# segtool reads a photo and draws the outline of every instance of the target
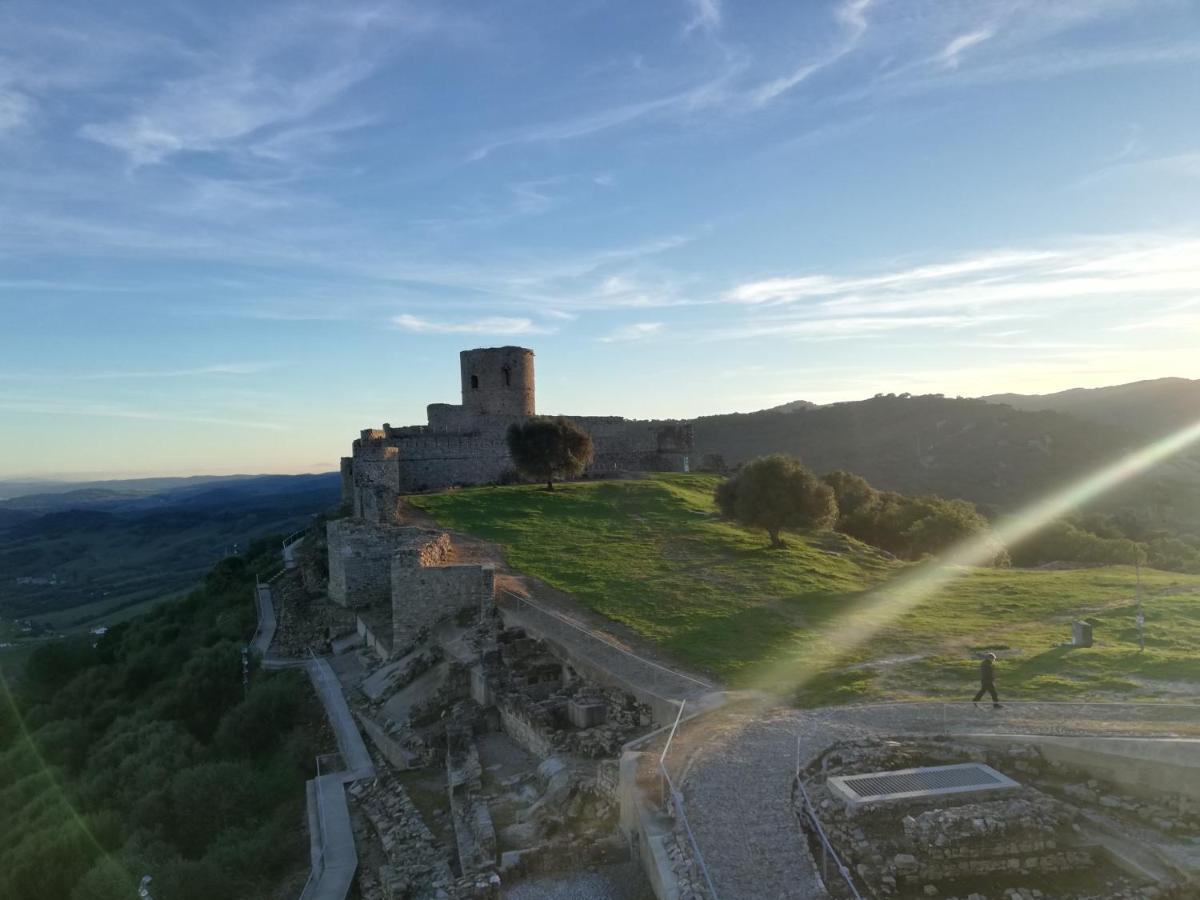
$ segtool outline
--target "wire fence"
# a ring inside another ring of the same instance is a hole
[[[668,772],[666,761],[670,748],[680,724],[687,700],[680,702],[677,716],[659,759],[661,801],[665,811],[674,816],[683,826],[691,848],[693,860],[700,870],[710,896],[714,900],[719,900],[719,896],[713,883],[709,870],[686,813],[684,799]]]
[[[795,787],[800,797],[802,812],[822,848],[821,872],[822,879],[828,886],[829,878],[829,864],[831,860],[844,881],[852,897],[856,900],[864,900],[856,887],[849,869],[840,859],[827,834],[808,792],[802,773],[801,736],[797,734],[796,745],[795,774]]]

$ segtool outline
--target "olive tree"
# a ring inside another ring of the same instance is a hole
[[[528,478],[546,482],[547,490],[554,490],[553,480],[579,476],[593,460],[593,444],[591,436],[574,422],[563,417],[534,417],[510,425],[507,434],[507,442],[510,455],[517,470]]]
[[[715,492],[715,500],[722,515],[747,526],[766,529],[770,537],[772,548],[786,547],[780,535],[782,528],[810,529],[831,527],[836,520],[838,511],[833,489],[821,481],[796,458],[780,454],[757,458],[747,464],[735,475],[718,485]]]

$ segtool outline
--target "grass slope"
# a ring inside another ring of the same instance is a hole
[[[1138,653],[1134,620],[1135,573],[1124,567],[1059,571],[968,569],[916,609],[890,622],[869,621],[880,630],[860,646],[845,637],[843,624],[876,615],[864,613],[892,579],[912,569],[840,534],[791,535],[787,551],[768,550],[765,535],[717,520],[711,497],[717,478],[703,475],[661,475],[633,481],[567,483],[553,493],[529,486],[469,489],[409,498],[445,526],[503,544],[512,565],[574,595],[582,604],[656,641],[679,658],[735,684],[795,691],[805,703],[886,697],[957,696],[972,692],[979,649],[999,651],[1001,689],[1015,696],[1065,699],[1082,696],[1136,696],[1181,689],[1178,682],[1200,682],[1200,577],[1144,571],[1147,606],[1147,651]],[[1070,622],[1079,617],[1095,624],[1097,646],[1087,651],[1056,648],[1070,636]]]

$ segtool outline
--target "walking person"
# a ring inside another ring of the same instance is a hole
[[[983,657],[980,668],[980,674],[981,686],[974,698],[974,702],[977,708],[980,700],[987,692],[993,700],[993,708],[1001,708],[994,680],[994,665],[997,658],[996,653],[988,652]]]

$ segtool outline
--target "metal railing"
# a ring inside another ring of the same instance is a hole
[[[795,784],[801,798],[803,812],[807,819],[822,848],[821,876],[827,888],[829,880],[828,868],[831,859],[854,899],[863,900],[862,896],[855,885],[849,869],[842,861],[833,846],[820,820],[819,816],[806,788],[801,769],[801,735],[796,736]]]
[[[318,880],[324,872],[326,848],[326,825],[324,805],[320,783],[321,775],[321,760],[340,756],[340,754],[320,754],[315,757],[316,769],[316,778],[313,783],[313,791],[317,808],[317,818],[319,846],[317,857],[313,860],[309,876],[299,896],[299,900],[303,900],[310,896],[309,892],[314,889]]]
[[[702,853],[685,811],[683,797],[671,778],[666,765],[666,758],[681,721],[686,701],[680,701],[678,714],[658,761],[661,779],[660,786],[663,808],[682,823],[690,844],[694,861],[700,870],[712,900],[720,900]]]

